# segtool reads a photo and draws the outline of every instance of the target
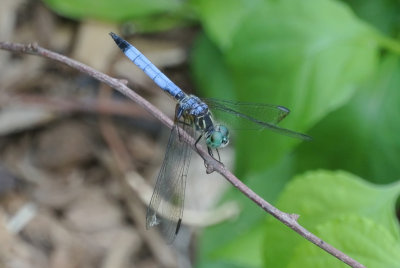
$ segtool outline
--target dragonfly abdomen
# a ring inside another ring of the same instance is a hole
[[[111,32],[110,34],[118,46],[129,59],[136,65],[143,70],[145,74],[151,78],[158,86],[178,101],[183,99],[186,95],[182,90],[160,71],[155,65],[151,63],[149,59],[143,55],[140,51],[126,41],[115,34]]]

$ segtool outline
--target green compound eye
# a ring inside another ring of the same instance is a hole
[[[229,140],[229,133],[228,129],[224,126],[216,126],[214,130],[208,138],[207,136],[206,142],[208,147],[215,148],[225,147],[228,144]]]
[[[228,127],[226,127],[222,125],[220,125],[218,129],[220,133],[221,133],[223,137],[227,144],[229,136],[229,132],[227,128]]]
[[[222,138],[222,134],[219,132],[214,131],[206,140],[207,146],[208,146],[212,148],[219,148],[221,146],[223,137]]]

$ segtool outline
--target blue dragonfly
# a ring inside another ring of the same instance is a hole
[[[231,116],[234,121],[241,120],[252,129],[254,125],[262,129],[268,129],[285,135],[304,140],[311,140],[310,136],[279,127],[277,124],[289,114],[290,110],[282,106],[266,104],[260,104],[211,99],[200,100],[197,96],[186,94],[166,76],[139,51],[132,45],[111,31],[110,35],[118,46],[129,59],[141,69],[164,91],[177,101],[175,113],[175,123],[172,129],[168,142],[165,156],[159,173],[156,182],[153,194],[147,210],[146,221],[146,229],[158,225],[168,244],[173,242],[180,228],[182,220],[186,181],[191,155],[191,150],[187,143],[183,142],[180,138],[179,129],[183,129],[196,140],[196,145],[204,137],[210,156],[213,156],[213,150],[217,151],[219,159],[218,149],[226,146],[229,141],[229,131],[226,126],[215,123],[210,108],[215,112],[222,112]]]

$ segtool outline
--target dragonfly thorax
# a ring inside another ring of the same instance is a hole
[[[222,125],[214,124],[211,113],[208,108],[208,106],[197,97],[192,95],[188,95],[180,101],[177,108],[176,116],[178,119],[182,117],[186,120],[183,121],[189,122],[195,126],[196,130],[202,132],[205,138],[207,146],[212,149],[225,147],[229,142],[229,133],[228,128]]]
[[[197,97],[192,95],[187,95],[182,99],[180,100],[177,107],[176,116],[179,120],[182,116],[200,117],[204,116],[209,113],[208,106]]]

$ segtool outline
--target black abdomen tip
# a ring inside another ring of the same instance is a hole
[[[112,32],[109,33],[109,34],[113,39],[120,49],[125,52],[125,50],[127,50],[129,46],[129,43],[114,33]]]

